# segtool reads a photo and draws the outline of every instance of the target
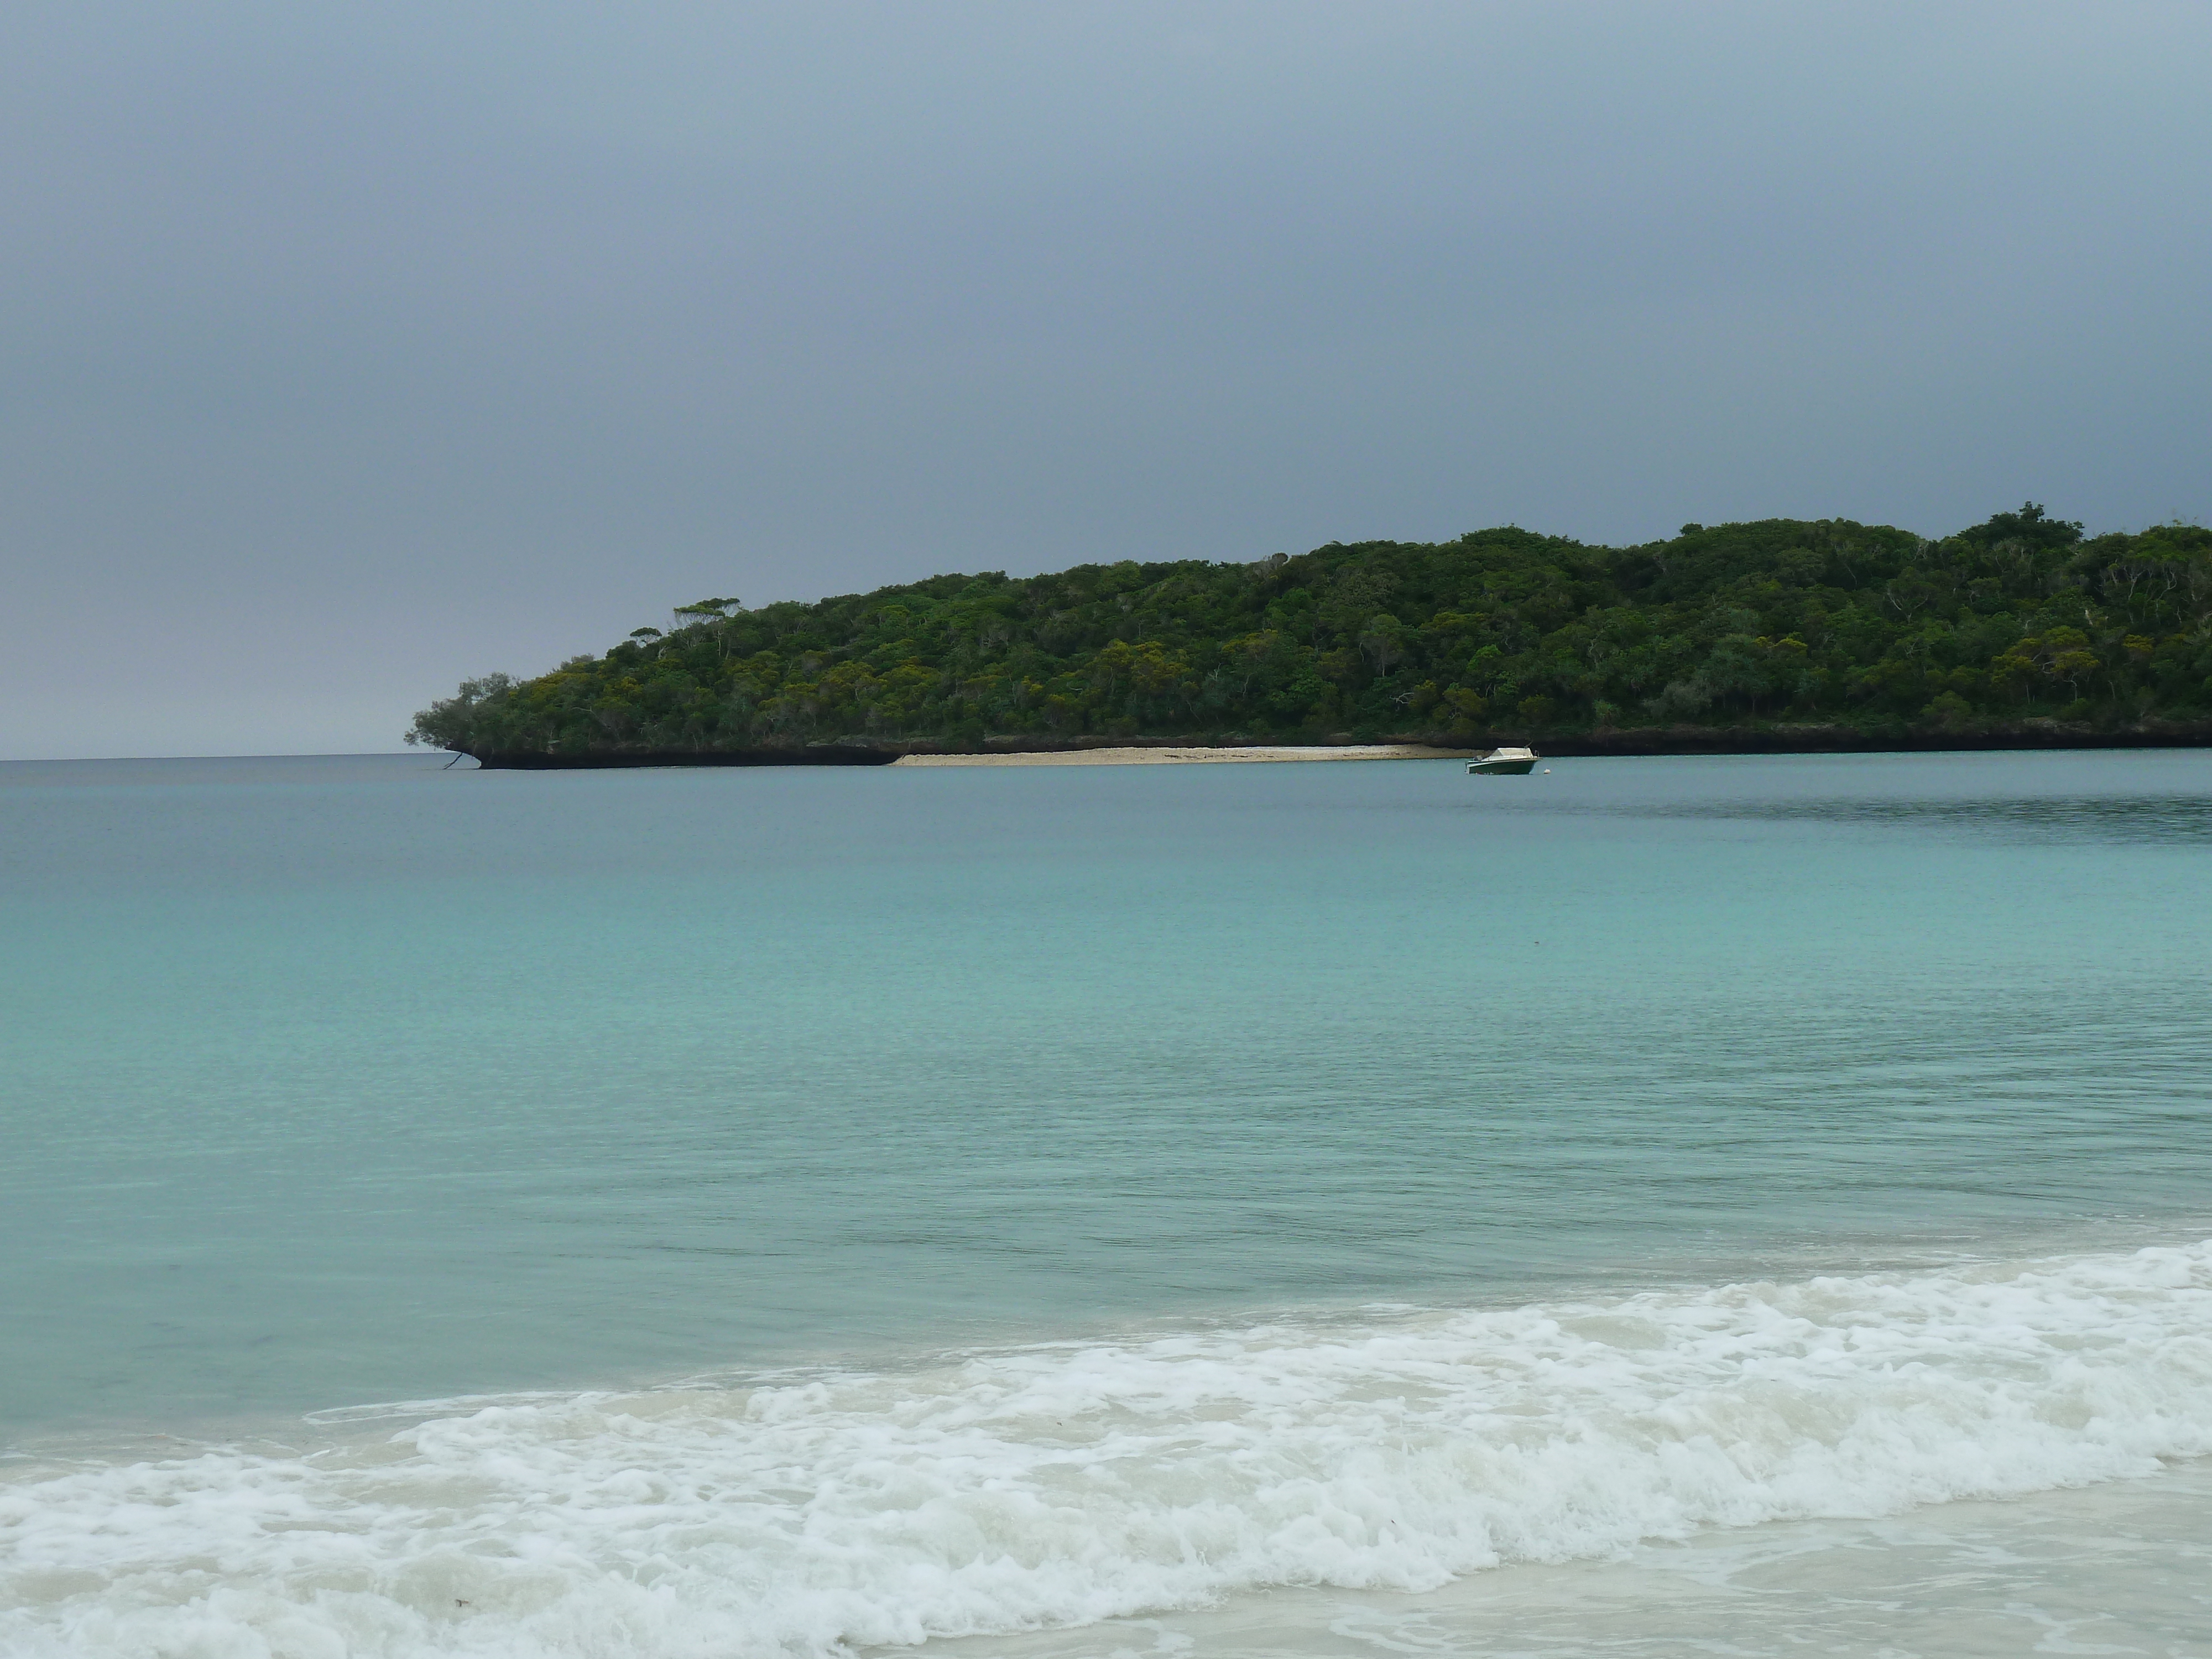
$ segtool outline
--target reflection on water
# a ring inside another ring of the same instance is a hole
[[[2039,838],[2065,837],[2162,845],[2197,845],[2212,840],[2212,800],[2153,796],[2130,799],[2013,799],[1890,801],[1837,798],[1812,801],[1672,803],[1599,809],[1638,817],[1670,817],[1856,824]]]

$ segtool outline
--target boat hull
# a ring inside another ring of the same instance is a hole
[[[1493,762],[1479,760],[1468,763],[1469,775],[1524,775],[1529,774],[1536,764],[1536,758]]]

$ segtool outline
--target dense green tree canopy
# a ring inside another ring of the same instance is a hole
[[[2212,531],[2184,524],[2092,538],[2032,504],[1941,540],[1841,520],[1687,526],[1671,541],[1613,550],[1504,527],[1439,544],[1367,543],[1244,563],[1119,562],[1029,578],[948,575],[860,595],[745,610],[732,598],[678,607],[666,631],[641,627],[601,657],[581,656],[532,680],[488,676],[418,714],[409,740],[483,755],[610,756],[771,749],[838,739],[947,744],[1146,736],[1233,740],[1422,736],[1474,741],[1634,728],[1813,724],[1965,732],[2040,719],[2108,723],[2212,717]]]

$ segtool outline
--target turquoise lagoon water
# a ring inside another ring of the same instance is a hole
[[[0,1376],[0,1646],[135,1654],[803,1654],[922,1640],[954,1654],[1377,1652],[2017,1651],[2046,1638],[2162,1654],[2212,1653],[2204,1454],[2212,1453],[2212,754],[2179,752],[1562,762],[1528,780],[1469,779],[1453,763],[489,774],[413,757],[0,766],[0,1282],[8,1342]]]

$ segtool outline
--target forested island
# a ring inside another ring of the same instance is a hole
[[[534,679],[487,675],[418,714],[406,740],[466,753],[489,765],[521,767],[883,761],[907,752],[1037,750],[1154,741],[1206,744],[1413,742],[1466,747],[1531,740],[1560,754],[2212,743],[2212,531],[2186,523],[2093,537],[2032,503],[1941,539],[1839,520],[1686,526],[1671,540],[1611,549],[1505,526],[1437,544],[1362,543],[1244,562],[1122,561],[1036,576],[946,575],[859,595],[749,608],[712,598]]]

